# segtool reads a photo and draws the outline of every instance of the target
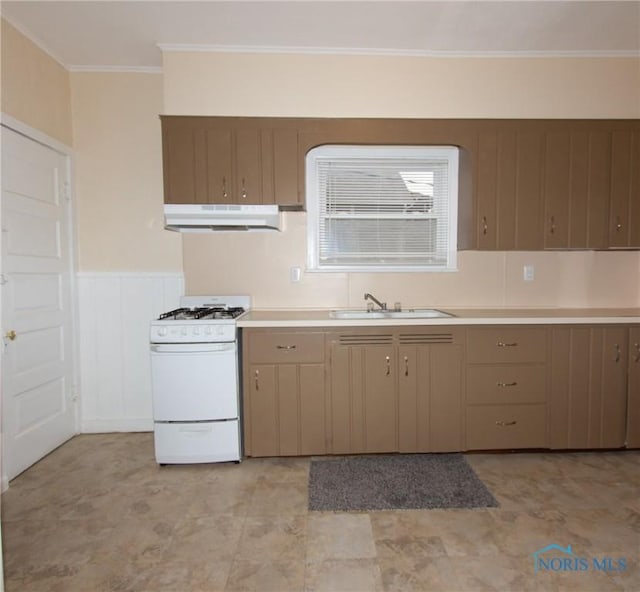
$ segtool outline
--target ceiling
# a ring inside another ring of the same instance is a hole
[[[520,56],[537,55],[640,56],[640,0],[614,1],[545,0],[473,1],[300,1],[179,1],[55,1],[1,1],[2,16],[70,70],[151,69],[162,67],[162,50],[253,51],[359,53],[402,55],[499,55]]]

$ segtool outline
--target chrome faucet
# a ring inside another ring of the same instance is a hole
[[[371,301],[376,303],[380,308],[382,310],[387,310],[387,305],[385,302],[381,302],[371,294],[369,293],[365,293],[364,296],[365,301],[367,300],[371,300]]]

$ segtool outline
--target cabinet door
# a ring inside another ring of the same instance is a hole
[[[605,248],[608,243],[607,231],[610,169],[610,133],[601,131],[559,131],[546,134],[545,145],[544,218],[544,247],[552,249],[581,248]]]
[[[250,456],[274,456],[279,454],[278,400],[277,381],[277,366],[273,364],[250,365],[243,389],[245,397],[244,414],[244,427],[245,453]]]
[[[249,367],[248,382],[245,386],[245,390],[249,395],[249,400],[245,402],[245,434],[246,454],[253,457],[278,455],[287,456],[321,454],[326,453],[325,392],[324,364],[254,364]]]
[[[550,447],[555,448],[614,448],[624,446],[626,429],[627,371],[627,329],[623,327],[556,327],[552,329],[550,417]]]
[[[476,180],[477,186],[476,196],[477,200],[478,249],[519,250],[534,250],[542,248],[542,195],[543,133],[536,131],[510,130],[503,129],[495,131],[481,131],[478,139]]]
[[[235,165],[232,202],[242,204],[263,204],[263,172],[262,143],[261,132],[257,129],[243,130],[235,131],[234,165]]]
[[[398,349],[398,439],[400,452],[443,452],[462,450],[462,413],[461,404],[462,382],[462,346],[453,345],[401,345]]]
[[[304,189],[299,187],[299,175],[304,182],[304,168],[299,172],[298,151],[298,132],[294,130],[273,130],[273,201],[282,207],[293,207],[303,205]]]
[[[358,345],[348,346],[333,343],[331,352],[332,410],[332,452],[336,454],[355,453],[393,452],[398,450],[397,429],[396,363],[393,345]],[[389,343],[392,338],[389,334]]]
[[[629,330],[629,361],[627,413],[627,432],[626,445],[630,448],[640,448],[640,327],[634,327]]]
[[[165,203],[207,203],[207,164],[204,156],[206,151],[204,131],[190,128],[171,125],[163,120],[163,167],[164,199]]]
[[[234,191],[232,175],[232,134],[230,130],[216,129],[207,129],[206,135],[207,177],[207,203],[227,204],[238,202],[234,197]]]
[[[609,246],[614,248],[635,247],[640,247],[640,131],[613,131],[611,141],[611,194],[609,222]]]

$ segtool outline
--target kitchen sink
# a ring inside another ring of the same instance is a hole
[[[350,310],[331,310],[330,317],[338,319],[387,319],[410,318],[444,318],[455,317],[455,315],[438,309],[410,309],[398,311],[390,310],[380,310],[370,311],[359,309],[354,309]]]

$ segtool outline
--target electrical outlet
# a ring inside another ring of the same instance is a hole
[[[295,283],[300,282],[301,278],[301,268],[297,266],[295,266],[290,268],[290,282]]]
[[[535,278],[535,269],[533,265],[525,265],[523,268],[523,277],[524,281],[533,281]]]

